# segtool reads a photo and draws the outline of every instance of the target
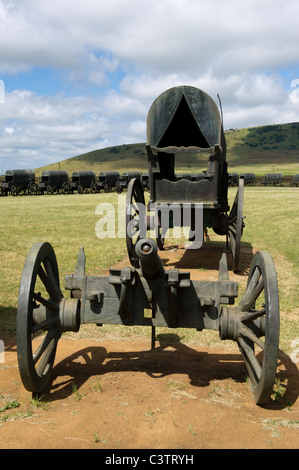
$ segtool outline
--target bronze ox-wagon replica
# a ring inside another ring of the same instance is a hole
[[[134,251],[134,242],[139,236],[143,239],[145,230],[150,227],[156,230],[158,248],[163,249],[165,233],[178,224],[184,226],[184,210],[188,204],[191,216],[186,218],[194,238],[197,233],[196,214],[199,209],[203,210],[202,235],[206,228],[211,227],[215,233],[225,236],[230,243],[233,259],[233,271],[239,271],[241,238],[244,226],[242,213],[243,205],[244,179],[240,177],[238,190],[233,205],[229,208],[227,196],[228,190],[228,177],[226,157],[226,146],[221,117],[215,102],[203,91],[189,86],[181,86],[165,91],[152,104],[147,117],[147,137],[148,173],[150,194],[149,207],[151,213],[145,218],[142,208],[145,203],[142,185],[137,178],[130,181],[127,193],[127,228],[127,243],[130,260],[133,265],[139,263]],[[191,175],[183,174],[179,177],[175,174],[175,157],[181,155],[195,155],[202,152],[208,156],[208,167],[192,181]],[[182,216],[174,218],[172,213],[181,210]]]
[[[89,323],[97,324],[140,325],[151,327],[154,334],[156,327],[208,329],[218,331],[221,339],[237,341],[251,382],[254,399],[257,404],[266,404],[272,395],[277,365],[279,337],[279,300],[275,266],[269,253],[257,252],[253,258],[244,295],[234,304],[238,296],[238,283],[230,280],[226,252],[221,256],[218,279],[214,281],[191,280],[189,272],[172,269],[166,270],[159,255],[158,242],[163,250],[163,235],[164,227],[157,223],[157,240],[146,237],[147,221],[152,218],[138,208],[144,200],[142,186],[138,178],[129,183],[127,198],[127,221],[135,228],[133,241],[126,238],[131,265],[121,269],[110,269],[109,276],[90,276],[85,273],[85,251],[81,247],[74,273],[65,277],[65,289],[71,293],[68,297],[64,296],[60,287],[57,260],[52,246],[48,242],[34,244],[27,257],[23,271],[20,288],[17,319],[17,349],[20,374],[25,388],[37,394],[49,386],[58,342],[64,331],[79,331],[81,325]],[[227,201],[227,167],[225,159],[225,142],[220,115],[217,107],[210,97],[203,92],[192,87],[176,87],[161,95],[150,110],[147,148],[149,163],[150,200],[156,212],[158,200],[165,204],[170,201],[191,202],[194,210],[199,203],[203,204],[203,224],[228,237],[236,260],[238,240],[242,229],[242,213],[240,218],[239,194],[230,210]],[[188,147],[190,152],[204,149],[208,156],[208,169],[197,182],[177,180],[174,174],[174,157],[177,152],[185,152]],[[168,124],[163,120],[164,112],[169,116]],[[35,338],[38,334],[40,339],[37,347]],[[152,334],[152,348],[156,338]]]

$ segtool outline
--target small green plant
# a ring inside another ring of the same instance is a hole
[[[84,395],[79,392],[77,387],[73,382],[72,387],[72,392],[77,400],[80,401],[83,397]]]
[[[144,416],[148,417],[152,417],[153,416],[155,412],[154,411],[149,409],[148,411],[144,413]]]
[[[95,384],[94,383],[92,387],[94,391],[98,391],[102,392],[103,390],[99,380],[97,380]]]
[[[99,443],[100,441],[100,436],[99,438],[98,433],[94,433],[93,436],[93,440],[95,443]]]
[[[179,390],[181,390],[187,387],[186,386],[186,385],[180,382],[174,380],[170,380],[167,384],[167,388]]]
[[[18,407],[20,406],[20,402],[19,404],[18,400],[12,400],[6,404],[2,407],[0,408],[0,412],[3,412],[9,409],[13,409]]]
[[[49,403],[43,400],[43,396],[39,396],[34,394],[33,395],[30,399],[30,403],[37,408],[41,408],[45,410],[48,408],[49,404]]]
[[[280,436],[280,432],[279,432],[281,428],[288,428],[299,429],[299,420],[288,420],[280,418],[275,418],[273,419],[264,419],[262,422],[263,429],[264,429],[271,432],[272,437],[278,437]]]
[[[283,382],[281,382],[279,378],[276,378],[273,390],[273,394],[272,397],[274,401],[277,401],[281,399],[284,395],[286,391],[285,386],[284,388]]]
[[[189,425],[188,428],[188,432],[194,436],[198,434],[194,431],[193,426],[194,425]]]

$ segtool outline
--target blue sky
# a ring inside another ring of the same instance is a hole
[[[245,1],[199,0],[97,0],[0,0],[0,80],[5,89],[0,94],[0,172],[16,168],[35,168],[99,148],[130,143],[145,142],[147,113],[152,103],[158,95],[170,87],[183,84],[199,87],[205,91],[217,102],[217,92],[221,96],[224,115],[224,127],[228,129],[299,121],[299,4],[297,0],[249,0]]]

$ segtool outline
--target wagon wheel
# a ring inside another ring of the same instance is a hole
[[[77,189],[77,190],[79,194],[83,194],[84,192],[84,187],[83,189],[82,185],[79,185]]]
[[[38,393],[46,387],[49,381],[54,362],[57,345],[61,332],[59,317],[59,304],[63,297],[59,285],[59,276],[56,258],[53,248],[49,243],[36,243],[31,249],[27,257],[23,270],[20,287],[17,315],[17,352],[20,375],[25,388],[29,391]],[[41,339],[36,346],[37,339],[33,339],[38,335]]]
[[[92,182],[90,188],[91,186],[91,192],[94,193],[98,193],[99,191],[97,183],[94,181]]]
[[[46,192],[48,195],[52,195],[54,192],[53,186],[52,188],[49,184],[46,188]]]
[[[251,266],[248,279],[246,291],[240,302],[238,309],[240,317],[236,331],[238,345],[243,356],[248,374],[252,385],[252,390],[256,403],[260,405],[266,404],[269,400],[273,391],[277,366],[279,342],[279,299],[276,272],[273,260],[269,253],[259,252],[254,257]]]
[[[63,182],[62,186],[62,190],[63,194],[70,194],[71,192],[71,188],[69,182]]]
[[[37,195],[43,195],[45,193],[45,189],[43,188],[38,185],[37,188]]]
[[[28,185],[28,194],[31,195],[36,195],[37,193],[37,184],[33,182],[30,182]]]
[[[14,186],[12,186],[10,191],[12,196],[17,196],[19,193],[18,187],[13,185]]]
[[[139,268],[139,259],[135,252],[135,246],[139,239],[146,237],[146,215],[144,193],[140,180],[136,178],[129,181],[126,198],[126,241],[128,253],[132,266]]]
[[[230,242],[233,259],[233,271],[238,273],[240,266],[240,260],[241,238],[244,226],[243,219],[243,205],[244,183],[244,179],[240,177],[238,190],[232,207],[229,215],[228,228],[228,235]]]
[[[119,194],[121,194],[123,191],[123,189],[120,182],[118,181],[117,180],[115,187],[116,192]]]
[[[110,188],[108,184],[105,184],[104,187],[104,192],[106,193],[110,192]]]

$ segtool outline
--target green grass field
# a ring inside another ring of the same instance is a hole
[[[73,273],[77,259],[79,247],[84,245],[87,261],[87,273],[97,275],[127,255],[125,239],[98,239],[95,233],[96,222],[101,218],[95,212],[98,204],[104,202],[112,203],[117,206],[117,193],[106,194],[43,196],[10,197],[0,198],[1,223],[0,230],[0,252],[1,256],[0,279],[0,338],[9,335],[14,335],[19,285],[25,259],[32,244],[38,241],[49,241],[53,246],[57,256],[62,288],[65,275]],[[281,348],[287,352],[293,339],[299,338],[298,282],[299,278],[299,245],[297,237],[299,232],[299,188],[278,188],[246,187],[244,197],[244,212],[246,225],[242,240],[244,247],[251,246],[253,250],[269,251],[275,262],[279,283],[281,315]],[[232,204],[236,189],[232,187],[229,191],[229,199]],[[134,331],[129,334],[139,335],[140,329],[134,326]],[[194,333],[190,331],[188,338]]]

